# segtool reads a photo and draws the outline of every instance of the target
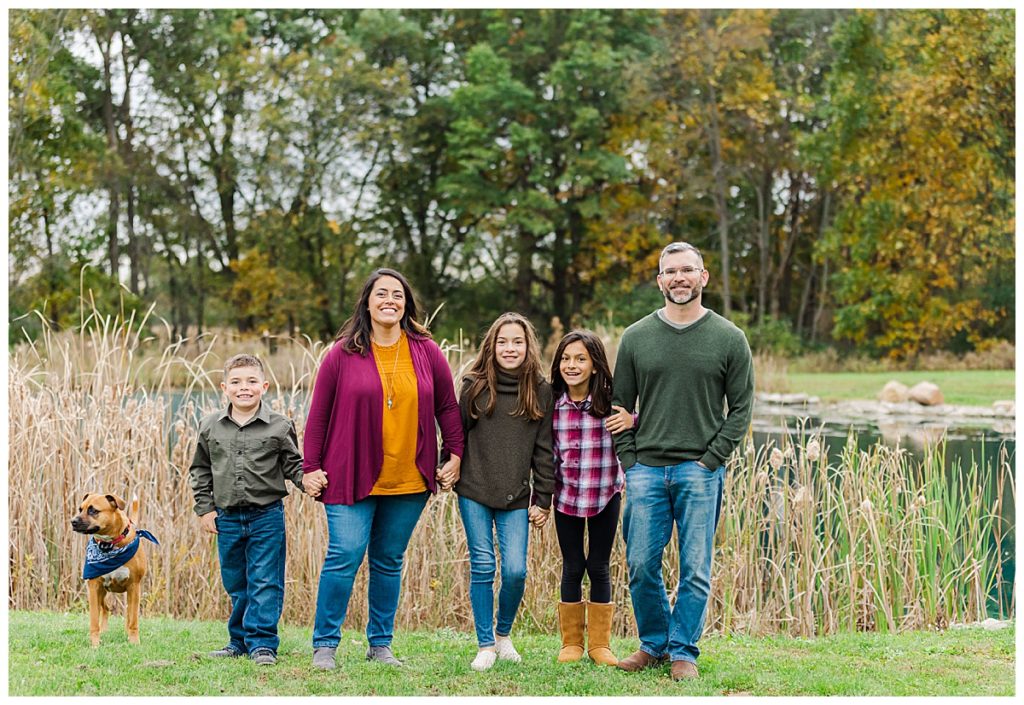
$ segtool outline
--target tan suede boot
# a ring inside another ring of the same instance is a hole
[[[590,602],[587,607],[588,615],[587,625],[588,655],[596,664],[614,666],[618,665],[618,660],[610,648],[611,629],[615,605],[611,603],[596,603]]]
[[[584,651],[584,630],[586,603],[582,601],[574,603],[559,602],[558,609],[562,646],[558,655],[557,661],[561,663],[575,662],[582,658]]]

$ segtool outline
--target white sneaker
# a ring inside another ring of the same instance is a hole
[[[491,668],[495,663],[497,656],[496,651],[481,649],[471,663],[471,668],[476,671],[485,671]]]
[[[496,636],[495,650],[498,658],[515,662],[521,662],[521,657],[513,645],[509,636]]]

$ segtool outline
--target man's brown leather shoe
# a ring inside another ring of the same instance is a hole
[[[697,678],[699,674],[696,664],[689,661],[681,660],[674,660],[671,665],[671,678],[675,681]]]
[[[660,658],[655,657],[642,650],[638,650],[626,658],[618,660],[617,668],[630,672],[635,672],[650,668],[656,667],[664,663],[667,657],[664,656]]]

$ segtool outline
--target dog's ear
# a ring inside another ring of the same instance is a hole
[[[106,497],[113,507],[120,510],[124,509],[126,505],[124,500],[115,495],[107,494]]]
[[[91,493],[86,493],[80,502],[80,504],[84,503],[85,500],[89,497]]]

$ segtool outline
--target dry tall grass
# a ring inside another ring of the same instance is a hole
[[[878,446],[864,453],[851,444],[839,464],[829,465],[817,439],[802,439],[781,449],[747,447],[730,462],[716,556],[708,624],[711,629],[751,633],[823,634],[845,629],[892,630],[939,626],[986,617],[986,598],[1002,579],[1002,559],[990,540],[993,533],[1014,531],[1002,520],[1004,492],[1014,493],[1012,471],[1005,457],[996,468],[970,468],[948,476],[939,456],[915,465],[907,455]],[[146,334],[146,321],[95,318],[81,334],[44,335],[36,346],[24,346],[12,353],[9,382],[10,420],[9,514],[11,528],[9,606],[16,609],[84,609],[85,589],[79,576],[86,542],[68,526],[81,495],[89,491],[137,494],[144,500],[142,525],[156,534],[162,546],[150,547],[151,569],[144,592],[143,611],[191,618],[226,619],[229,604],[220,583],[214,540],[197,528],[188,480],[197,417],[219,404],[211,356],[224,357],[240,350],[198,341],[162,342]],[[452,493],[431,499],[408,550],[398,624],[401,629],[449,627],[471,632],[466,544]],[[285,621],[310,625],[327,537],[324,517],[316,502],[295,493],[286,500],[288,555]],[[560,558],[553,527],[531,533],[529,576],[519,625],[551,631],[556,627]],[[294,419],[301,439],[306,391],[324,346],[283,341],[269,360],[275,408]],[[612,557],[613,594],[619,607],[614,630],[623,636],[634,632],[623,546],[618,539]],[[366,566],[360,572],[349,609],[348,627],[363,627],[366,614]],[[677,551],[671,546],[665,560],[667,584],[675,585]],[[191,400],[175,410],[163,390],[175,386]],[[998,493],[985,492],[982,474],[999,473]],[[469,362],[460,350],[445,346],[455,370]],[[197,391],[210,393],[203,409],[195,401]],[[1003,616],[1015,612],[1013,602],[998,605]]]

